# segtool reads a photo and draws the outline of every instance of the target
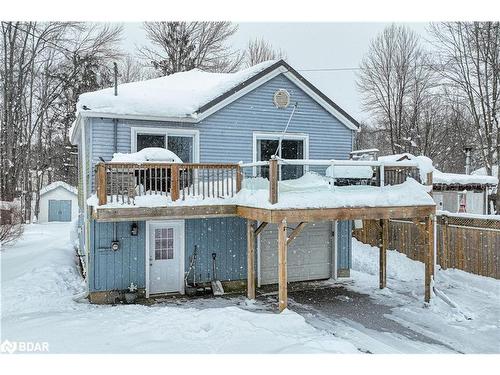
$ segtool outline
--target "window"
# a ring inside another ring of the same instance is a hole
[[[198,152],[199,148],[198,139],[198,130],[176,129],[148,128],[131,128],[131,148],[132,152],[136,152],[148,147],[157,147],[166,148],[170,150],[180,157],[183,162],[188,163],[199,162],[199,157]]]
[[[254,161],[265,161],[270,160],[272,156],[276,154],[280,157],[286,159],[308,159],[308,136],[306,135],[288,134],[284,136],[281,143],[281,147],[279,147],[279,140],[282,134],[276,134],[272,133],[266,134],[254,134]],[[304,166],[296,165],[281,165],[279,170],[281,180],[295,179],[301,177],[304,173]],[[268,168],[263,168],[259,171],[262,177],[268,178]]]
[[[194,136],[168,136],[167,148],[171,151],[175,153],[182,161],[186,163],[190,163],[194,162]]]
[[[136,145],[137,143],[136,151],[139,151],[145,148],[150,147],[157,147],[164,148],[165,146],[165,135],[147,134],[137,134],[137,138]]]
[[[155,230],[155,260],[166,260],[174,258],[174,228],[160,228]]]

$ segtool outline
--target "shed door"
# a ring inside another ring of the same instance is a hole
[[[67,222],[71,221],[71,200],[48,200],[48,221],[51,222],[57,221],[58,222]]]
[[[294,239],[288,248],[287,267],[289,281],[300,281],[326,279],[331,277],[332,247],[332,227],[330,222],[308,223],[298,237]],[[260,270],[261,278],[261,284],[273,284],[278,282],[278,262],[277,239],[277,226],[269,224],[260,236],[260,258],[261,266]],[[288,224],[293,228],[297,224]],[[288,235],[290,235],[292,229],[288,229]]]

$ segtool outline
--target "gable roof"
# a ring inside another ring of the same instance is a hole
[[[60,187],[61,187],[76,195],[77,194],[78,194],[77,188],[74,187],[62,181],[56,181],[46,186],[40,190],[40,196],[41,196],[47,193]]]
[[[77,105],[77,113],[84,117],[96,117],[127,118],[177,121],[198,122],[253,89],[261,85],[279,74],[284,74],[345,125],[355,131],[359,126],[358,122],[283,60],[271,60],[234,73],[212,73],[196,69],[150,80],[128,83],[118,85],[118,95],[114,97],[114,89],[110,88],[80,95]]]

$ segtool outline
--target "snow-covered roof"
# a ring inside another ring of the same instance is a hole
[[[80,95],[77,105],[77,112],[101,113],[118,114],[116,115],[152,116],[170,118],[196,118],[196,112],[204,105],[242,83],[248,79],[274,64],[276,60],[270,60],[234,73],[217,73],[207,72],[197,69],[173,74],[159,78],[136,82],[127,83],[118,85],[118,95],[114,96],[114,88],[109,88]]]
[[[137,152],[133,153],[114,153],[111,162],[141,163],[150,161],[151,162],[163,162],[180,163],[184,162],[173,152],[164,148],[152,147],[149,148],[145,148]]]
[[[473,175],[487,176],[487,172],[485,167],[483,167],[476,170],[471,173]],[[498,177],[498,165],[493,165],[492,168],[492,172],[494,177]]]
[[[481,175],[481,170],[475,171],[472,175],[441,172],[434,167],[431,159],[425,156],[415,156],[409,153],[383,156],[378,158],[379,161],[386,162],[395,162],[408,160],[416,162],[419,168],[422,180],[425,180],[426,173],[433,172],[433,184],[454,185],[468,185],[472,184],[477,185],[494,185],[498,184],[498,180],[496,177]]]
[[[46,186],[40,190],[40,195],[42,195],[48,193],[48,192],[58,188],[61,187],[69,191],[74,194],[78,194],[78,192],[77,188],[66,183],[62,181],[56,181]]]
[[[358,122],[283,60],[270,60],[234,73],[214,73],[195,69],[185,72],[181,72],[158,78],[143,81],[127,83],[118,85],[118,95],[114,96],[114,88],[110,88],[81,94],[77,103],[77,119],[70,131],[70,139],[72,143],[78,143],[77,136],[82,117],[100,117],[163,121],[199,122],[205,117],[228,104],[249,90],[259,86],[275,76],[282,73],[347,127],[352,130],[356,130],[360,127]]]
[[[474,175],[461,174],[449,173],[445,173],[435,169],[433,175],[433,182],[435,183],[447,185],[467,185],[471,184],[478,185],[494,185],[498,184],[498,179],[492,176]]]

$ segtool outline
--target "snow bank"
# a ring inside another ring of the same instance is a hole
[[[333,167],[329,166],[326,171],[326,175],[330,177],[339,178],[349,178],[364,179],[368,179],[373,177],[373,168],[370,166],[344,166],[334,165]]]
[[[346,287],[362,293],[368,294],[379,303],[392,307],[391,314],[386,317],[464,353],[499,353],[498,339],[500,335],[500,280],[472,274],[460,270],[452,269],[442,270],[438,265],[434,286],[459,308],[453,308],[437,296],[433,297],[429,306],[425,307],[423,303],[424,287],[424,264],[410,259],[403,254],[393,250],[387,251],[387,288],[382,290],[378,289],[379,269],[379,249],[362,243],[353,238],[352,245],[352,259],[351,282]],[[472,317],[472,320],[467,320],[465,316]]]
[[[151,161],[151,162],[159,162],[184,163],[174,152],[164,148],[153,147],[149,147],[134,153],[114,153],[111,162],[139,163]]]
[[[261,63],[249,68],[233,73],[213,73],[195,69],[185,72],[180,72],[159,78],[137,82],[127,83],[118,85],[118,95],[114,97],[114,89],[110,88],[80,95],[77,105],[77,111],[83,114],[90,113],[103,113],[121,115],[128,115],[152,117],[196,118],[196,112],[199,108],[267,68],[277,61],[272,60]]]
[[[297,181],[301,179],[280,182],[278,204],[271,205],[268,200],[269,195],[268,187],[256,190],[243,189],[233,198],[233,202],[239,205],[260,208],[276,209],[293,208],[329,208],[352,207],[377,207],[421,205],[436,205],[428,193],[427,188],[411,178],[401,184],[392,186],[378,187],[357,185],[353,186],[331,187],[328,183],[326,178],[309,172],[303,176],[308,185],[306,189]]]

